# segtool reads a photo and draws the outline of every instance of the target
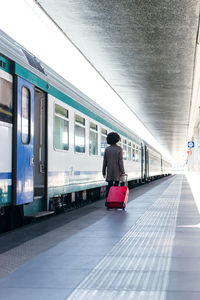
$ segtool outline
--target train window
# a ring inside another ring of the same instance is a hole
[[[23,86],[22,89],[22,99],[21,116],[21,135],[22,143],[24,144],[28,144],[30,140],[30,92],[28,88]]]
[[[13,116],[12,109],[12,83],[2,78],[0,78],[0,121],[2,121],[8,123],[12,123],[12,114]]]
[[[102,128],[101,127],[101,132],[102,134],[107,136],[107,130]]]
[[[131,155],[131,148],[132,150],[131,146],[131,142],[129,142],[128,145],[128,160],[132,160]]]
[[[138,151],[138,149],[136,149],[135,157],[135,161],[138,162],[139,158]]]
[[[89,151],[90,155],[98,155],[98,126],[95,124],[91,122],[90,123],[89,143]]]
[[[123,159],[126,160],[127,160],[127,142],[124,138],[123,140]]]
[[[80,153],[85,153],[85,118],[82,117],[78,115],[75,115],[75,152]]]
[[[135,157],[135,161],[139,161],[139,147],[140,146],[136,145]]]
[[[68,119],[68,110],[59,105],[55,104],[55,113],[60,116],[65,118]]]
[[[85,118],[82,117],[78,115],[75,115],[75,122],[83,125],[84,127],[85,125]]]
[[[133,144],[132,149],[132,160],[135,161],[135,144]]]
[[[141,148],[139,148],[138,157],[139,161],[141,161]]]
[[[101,129],[101,156],[103,156],[105,151],[105,149],[107,146],[107,139],[106,141],[107,134],[107,130],[102,128]]]
[[[68,114],[68,110],[59,105],[55,104],[54,121],[54,145],[55,149],[60,150],[69,150],[69,125]]]

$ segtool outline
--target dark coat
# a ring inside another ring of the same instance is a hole
[[[103,175],[106,175],[106,181],[120,181],[120,179],[121,175],[125,173],[123,159],[123,152],[121,147],[117,145],[111,145],[105,149],[103,163],[103,167],[102,171]]]

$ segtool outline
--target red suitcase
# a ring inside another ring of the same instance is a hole
[[[129,191],[128,186],[112,186],[110,189],[105,205],[108,207],[106,208],[120,208],[125,209],[128,199]],[[126,179],[126,183],[127,185],[127,181]]]

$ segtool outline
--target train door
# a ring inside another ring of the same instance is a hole
[[[145,145],[141,144],[141,179],[142,181],[145,177],[145,157],[144,146]]]
[[[147,146],[145,146],[145,180],[148,180],[149,176],[149,150]]]
[[[14,84],[14,120],[13,143],[13,198],[16,205],[26,204],[31,202],[38,197],[40,198],[44,198],[46,194],[46,118],[46,97],[45,93],[37,89],[30,83],[19,77],[15,77]]]
[[[34,89],[33,85],[23,79],[19,77],[15,77],[14,84],[14,117],[13,140],[13,200],[16,205],[19,205],[29,203],[33,201],[34,193],[33,171],[34,157]]]
[[[37,197],[44,198],[46,194],[46,94],[42,91],[36,88],[35,91],[34,115],[34,171],[34,195],[35,199]]]

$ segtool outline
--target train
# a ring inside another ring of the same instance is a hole
[[[114,117],[49,67],[38,59],[30,52],[15,41],[4,32],[0,30],[0,178],[0,233],[22,225],[22,223],[30,217],[53,213],[62,209],[80,206],[92,201],[105,197],[107,184],[102,175],[102,164],[107,134],[112,131],[117,132],[121,137],[120,145],[123,150],[123,156],[126,173],[128,174],[128,184],[130,188],[140,183],[144,183],[154,179],[169,175],[171,171],[171,164],[168,160],[163,158],[161,154],[132,131],[118,121]]]

